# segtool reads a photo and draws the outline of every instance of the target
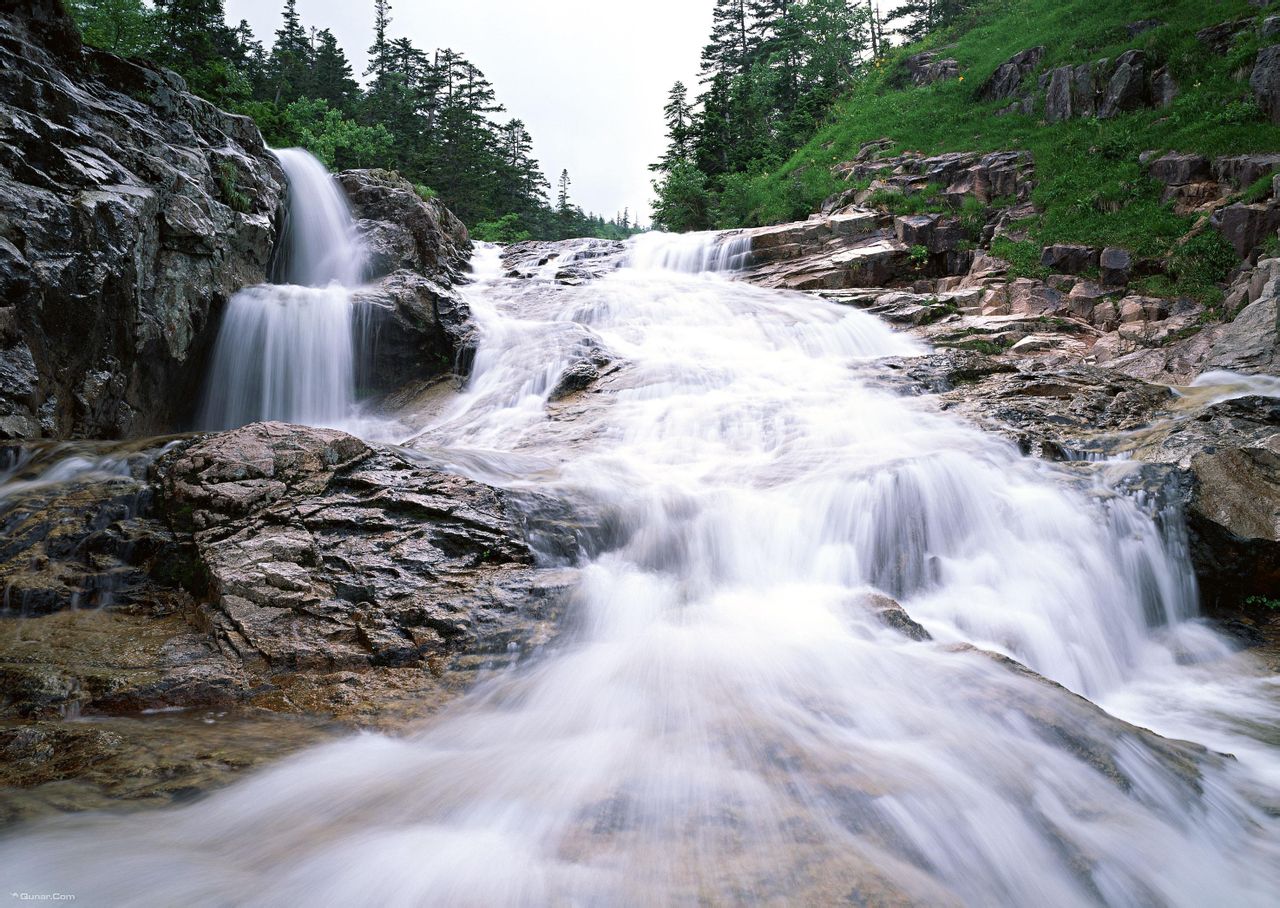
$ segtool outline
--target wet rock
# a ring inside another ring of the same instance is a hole
[[[81,46],[61,6],[42,4],[41,10],[9,4],[0,20],[0,64],[7,75],[0,87],[0,114],[7,125],[0,144],[0,283],[17,340],[3,345],[34,364],[35,379],[0,387],[0,410],[5,436],[108,437],[154,433],[182,418],[195,395],[218,311],[236,289],[265,279],[284,177],[249,118],[224,113],[188,92],[175,74]]]
[[[910,271],[910,247],[895,238],[871,238],[843,246],[834,251],[821,251],[816,254],[755,267],[745,276],[753,282],[769,288],[803,290],[833,290],[862,287],[883,287],[891,284]]]
[[[357,364],[357,380],[362,393],[387,393],[415,380],[451,373],[463,376],[469,373],[477,342],[469,307],[457,290],[413,271],[395,271],[372,288],[360,290],[352,297],[357,304],[356,317],[360,335],[364,340]]]
[[[1019,52],[999,66],[980,90],[980,97],[986,100],[996,100],[1013,97],[1020,90],[1023,80],[1040,65],[1047,50],[1042,45]]]
[[[416,271],[446,285],[462,275],[471,253],[471,242],[465,226],[436,199],[424,200],[418,196],[412,184],[395,173],[382,170],[348,170],[338,174],[337,178],[350,202],[357,229],[368,250],[372,277],[379,278],[398,270]]]
[[[1186,511],[1191,541],[1191,551],[1206,608],[1212,613],[1230,612],[1249,596],[1272,596],[1280,584],[1280,403],[1273,398],[1245,397],[1208,406],[1186,418],[1166,421],[1139,439],[1132,454],[1143,461],[1172,464],[1190,475],[1195,485]]]
[[[526,279],[548,277],[561,284],[581,284],[621,267],[627,254],[626,244],[621,242],[588,238],[551,242],[529,241],[509,246],[503,252],[502,260],[508,276]]]
[[[535,636],[556,613],[552,592],[539,578],[515,513],[502,493],[457,476],[436,472],[402,452],[373,448],[344,433],[267,423],[208,438],[160,465],[166,507],[177,516],[179,532],[189,532],[207,574],[212,597],[201,609],[218,645],[259,672],[367,670],[379,666],[420,666],[468,653],[485,652],[503,659],[509,644]]]
[[[874,615],[881,623],[908,638],[917,641],[928,641],[933,639],[931,634],[921,625],[913,619],[895,599],[879,594],[869,594],[863,598],[860,604]]]

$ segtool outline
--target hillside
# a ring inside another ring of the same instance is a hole
[[[1149,172],[1152,153],[1191,152],[1211,157],[1277,150],[1277,129],[1260,105],[1249,78],[1262,49],[1280,40],[1277,6],[1261,9],[1246,0],[1206,3],[1201,0],[1122,2],[1115,0],[997,0],[981,4],[965,23],[898,50],[873,64],[831,112],[825,125],[781,167],[732,183],[718,204],[720,227],[759,225],[805,218],[828,196],[851,185],[831,170],[874,139],[890,139],[876,154],[885,158],[908,151],[931,155],[955,151],[1027,150],[1035,157],[1037,177],[1031,200],[1038,211],[1017,225],[1025,238],[997,243],[996,249],[1023,276],[1043,276],[1041,248],[1064,243],[1124,247],[1136,257],[1163,261],[1165,266],[1145,279],[1143,289],[1159,295],[1189,294],[1210,303],[1240,257],[1220,232],[1204,229],[1186,238],[1215,206],[1191,203],[1258,201],[1272,194],[1269,173],[1216,199],[1176,199]],[[1126,53],[1136,63],[1134,85],[1106,117],[1079,115],[1063,120],[1065,87],[1051,84],[1053,71],[1070,66],[1076,81],[1088,69],[1098,110]],[[925,192],[912,198],[882,194],[873,204],[898,213],[946,209],[946,202]],[[1013,58],[1032,50],[1020,67]],[[1274,250],[1273,233],[1264,243]]]

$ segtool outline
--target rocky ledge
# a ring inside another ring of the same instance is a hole
[[[153,799],[203,785],[224,762],[252,764],[285,748],[279,741],[265,754],[252,734],[227,744],[232,758],[214,742],[231,732],[218,716],[231,711],[239,724],[281,725],[297,745],[316,738],[325,722],[383,725],[434,709],[478,676],[551,639],[569,574],[545,564],[570,562],[573,546],[543,532],[544,559],[534,555],[517,505],[506,493],[439,470],[404,450],[370,445],[341,432],[265,423],[217,435],[176,440],[160,452],[115,452],[78,480],[52,485],[13,483],[0,511],[6,531],[0,571],[10,585],[7,620],[0,622],[0,750],[7,754],[0,781],[25,787],[0,808],[21,814],[39,800],[32,787],[73,779],[95,784],[93,767],[163,753],[165,770],[143,769],[144,778],[106,773],[98,780],[120,796]]]

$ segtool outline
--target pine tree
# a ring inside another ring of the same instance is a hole
[[[375,0],[374,42],[368,50],[368,64],[364,76],[373,76],[375,84],[390,71],[390,42],[386,34],[391,21],[390,15],[391,7],[389,0]]]
[[[296,0],[285,0],[282,15],[283,23],[275,33],[275,40],[268,59],[268,76],[272,85],[275,104],[285,105],[301,97],[312,95],[312,47],[296,9]]]
[[[317,32],[313,47],[311,69],[311,93],[313,97],[325,100],[333,107],[345,111],[350,111],[359,92],[359,87],[354,79],[351,65],[330,29],[323,29]]]
[[[570,210],[569,195],[569,189],[571,182],[567,169],[563,169],[558,182],[557,210],[563,216]]]

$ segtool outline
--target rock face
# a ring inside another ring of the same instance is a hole
[[[283,176],[250,119],[225,113],[187,92],[180,77],[82,46],[59,5],[46,1],[16,12],[8,4],[0,21],[0,119],[0,373],[0,437],[118,437],[156,432],[180,419],[195,395],[214,317],[233,291],[266,278]]]
[[[357,294],[357,317],[362,323],[358,380],[363,394],[390,393],[410,381],[452,371],[464,375],[469,371],[475,345],[469,307],[456,290],[472,248],[465,226],[437,200],[422,200],[408,181],[393,173],[379,170],[349,170],[337,176],[351,204],[356,226],[367,248],[374,286]]]

